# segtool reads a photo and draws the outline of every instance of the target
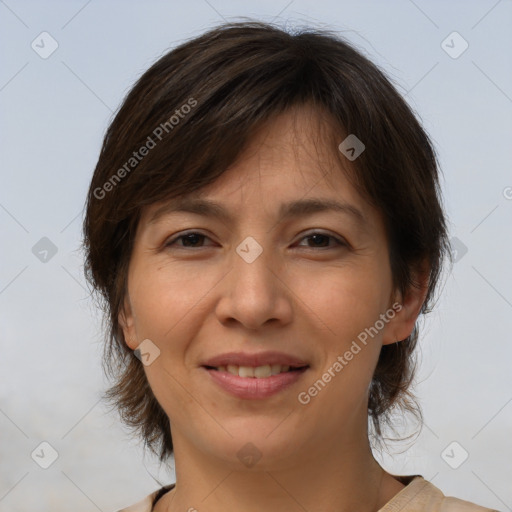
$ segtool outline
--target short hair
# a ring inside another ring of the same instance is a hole
[[[215,181],[237,159],[257,129],[292,107],[310,104],[330,115],[332,149],[342,166],[348,162],[337,146],[350,133],[365,144],[365,151],[350,164],[350,178],[361,195],[383,215],[389,250],[393,287],[403,293],[417,284],[414,273],[428,264],[428,289],[420,313],[429,313],[445,255],[450,254],[439,182],[439,169],[435,149],[415,115],[384,73],[355,47],[332,31],[307,27],[292,31],[262,22],[252,21],[222,24],[164,54],[137,81],[124,100],[106,132],[88,192],[83,229],[86,279],[97,293],[107,327],[103,366],[113,383],[103,397],[119,410],[122,421],[140,435],[145,445],[164,462],[173,452],[170,420],[150,389],[142,364],[126,344],[118,318],[127,290],[127,273],[141,209],[156,202],[189,194]],[[382,437],[381,425],[390,420],[390,411],[396,407],[422,417],[411,390],[415,367],[414,351],[418,338],[418,324],[407,339],[382,347],[369,390],[368,415],[378,437]]]

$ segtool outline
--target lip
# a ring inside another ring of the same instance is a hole
[[[209,374],[212,381],[229,394],[241,399],[263,399],[279,393],[298,381],[310,366],[304,359],[278,351],[266,351],[257,353],[237,352],[224,353],[206,360],[201,366]],[[267,365],[278,365],[286,365],[298,369],[262,378],[237,376],[225,371],[221,371],[211,368],[230,365],[255,367]]]
[[[291,367],[298,367],[309,366],[306,361],[298,357],[281,352],[273,351],[267,351],[263,352],[250,354],[246,352],[232,352],[218,355],[205,361],[202,366],[218,367],[230,365],[255,367],[274,364],[287,365]]]
[[[308,368],[307,367],[263,378],[243,377],[238,376],[225,371],[220,371],[203,367],[203,368],[210,376],[214,383],[233,396],[242,399],[249,399],[254,400],[267,398],[280,392],[297,382]]]

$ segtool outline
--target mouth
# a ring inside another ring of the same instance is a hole
[[[224,353],[203,361],[202,368],[216,388],[233,397],[241,399],[264,399],[283,391],[299,381],[310,366],[306,360],[283,352],[271,351],[257,353],[239,352]]]
[[[239,352],[220,355],[208,360],[201,366],[217,389],[235,398],[247,400],[265,399],[277,394],[291,387],[299,381],[310,367],[305,360],[283,353],[270,351],[265,353],[252,354]]]

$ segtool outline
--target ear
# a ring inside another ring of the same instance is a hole
[[[119,323],[123,330],[124,338],[127,345],[131,350],[135,350],[139,344],[138,344],[132,308],[128,295],[126,295],[121,308],[118,315],[118,319]]]
[[[388,328],[383,338],[383,345],[392,344],[403,340],[409,337],[413,330],[417,319],[419,315],[428,291],[429,275],[428,267],[424,264],[421,269],[414,272],[413,278],[416,285],[411,285],[404,294],[396,292],[393,296],[391,309],[395,310],[395,315],[389,323]]]

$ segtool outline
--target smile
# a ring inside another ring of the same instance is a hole
[[[285,365],[265,365],[256,367],[229,365],[226,366],[213,367],[203,366],[203,367],[209,375],[214,384],[227,393],[237,398],[254,400],[267,398],[283,391],[297,382],[310,366],[292,367]]]
[[[233,364],[216,367],[209,367],[212,369],[222,372],[227,372],[231,374],[246,378],[266,378],[283,373],[291,371],[297,371],[301,369],[296,367],[293,368],[288,365],[272,364],[274,365],[264,365],[255,367],[232,365]]]

